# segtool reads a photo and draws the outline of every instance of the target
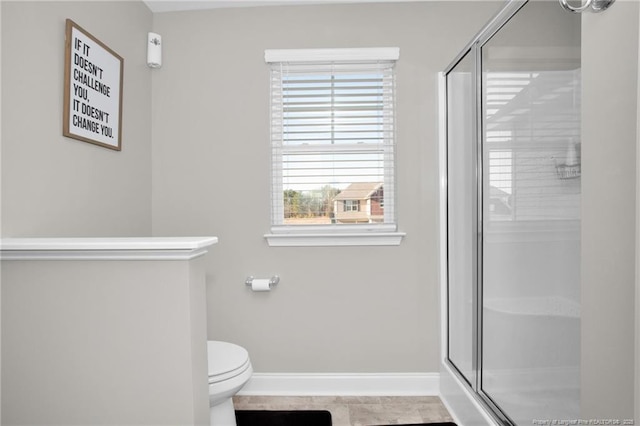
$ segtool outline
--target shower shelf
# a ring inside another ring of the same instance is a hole
[[[560,165],[556,166],[557,172],[560,179],[573,179],[581,177],[581,167],[578,163],[578,165]]]

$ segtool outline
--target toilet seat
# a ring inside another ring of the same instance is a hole
[[[233,378],[241,374],[251,367],[248,351],[240,346],[231,343],[219,341],[208,341],[208,363],[209,385]]]

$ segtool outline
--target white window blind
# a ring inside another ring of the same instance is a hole
[[[285,227],[287,232],[300,228],[317,231],[359,227],[376,228],[395,231],[395,188],[394,165],[395,128],[394,93],[395,87],[394,60],[381,60],[367,59],[314,62],[279,61],[271,63],[272,218],[272,231]]]

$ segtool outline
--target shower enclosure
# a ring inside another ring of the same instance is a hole
[[[443,109],[446,119],[443,158],[445,238],[445,311],[443,397],[452,405],[464,394],[470,407],[477,407],[498,423],[527,425],[579,418],[580,336],[580,298],[581,118],[580,16],[566,12],[555,1],[512,1],[492,20],[443,73]],[[457,414],[466,425],[479,422],[463,409]]]

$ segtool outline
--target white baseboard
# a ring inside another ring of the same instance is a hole
[[[254,373],[251,379],[238,394],[243,395],[307,396],[316,395],[358,396],[439,396],[439,373],[351,373]]]

